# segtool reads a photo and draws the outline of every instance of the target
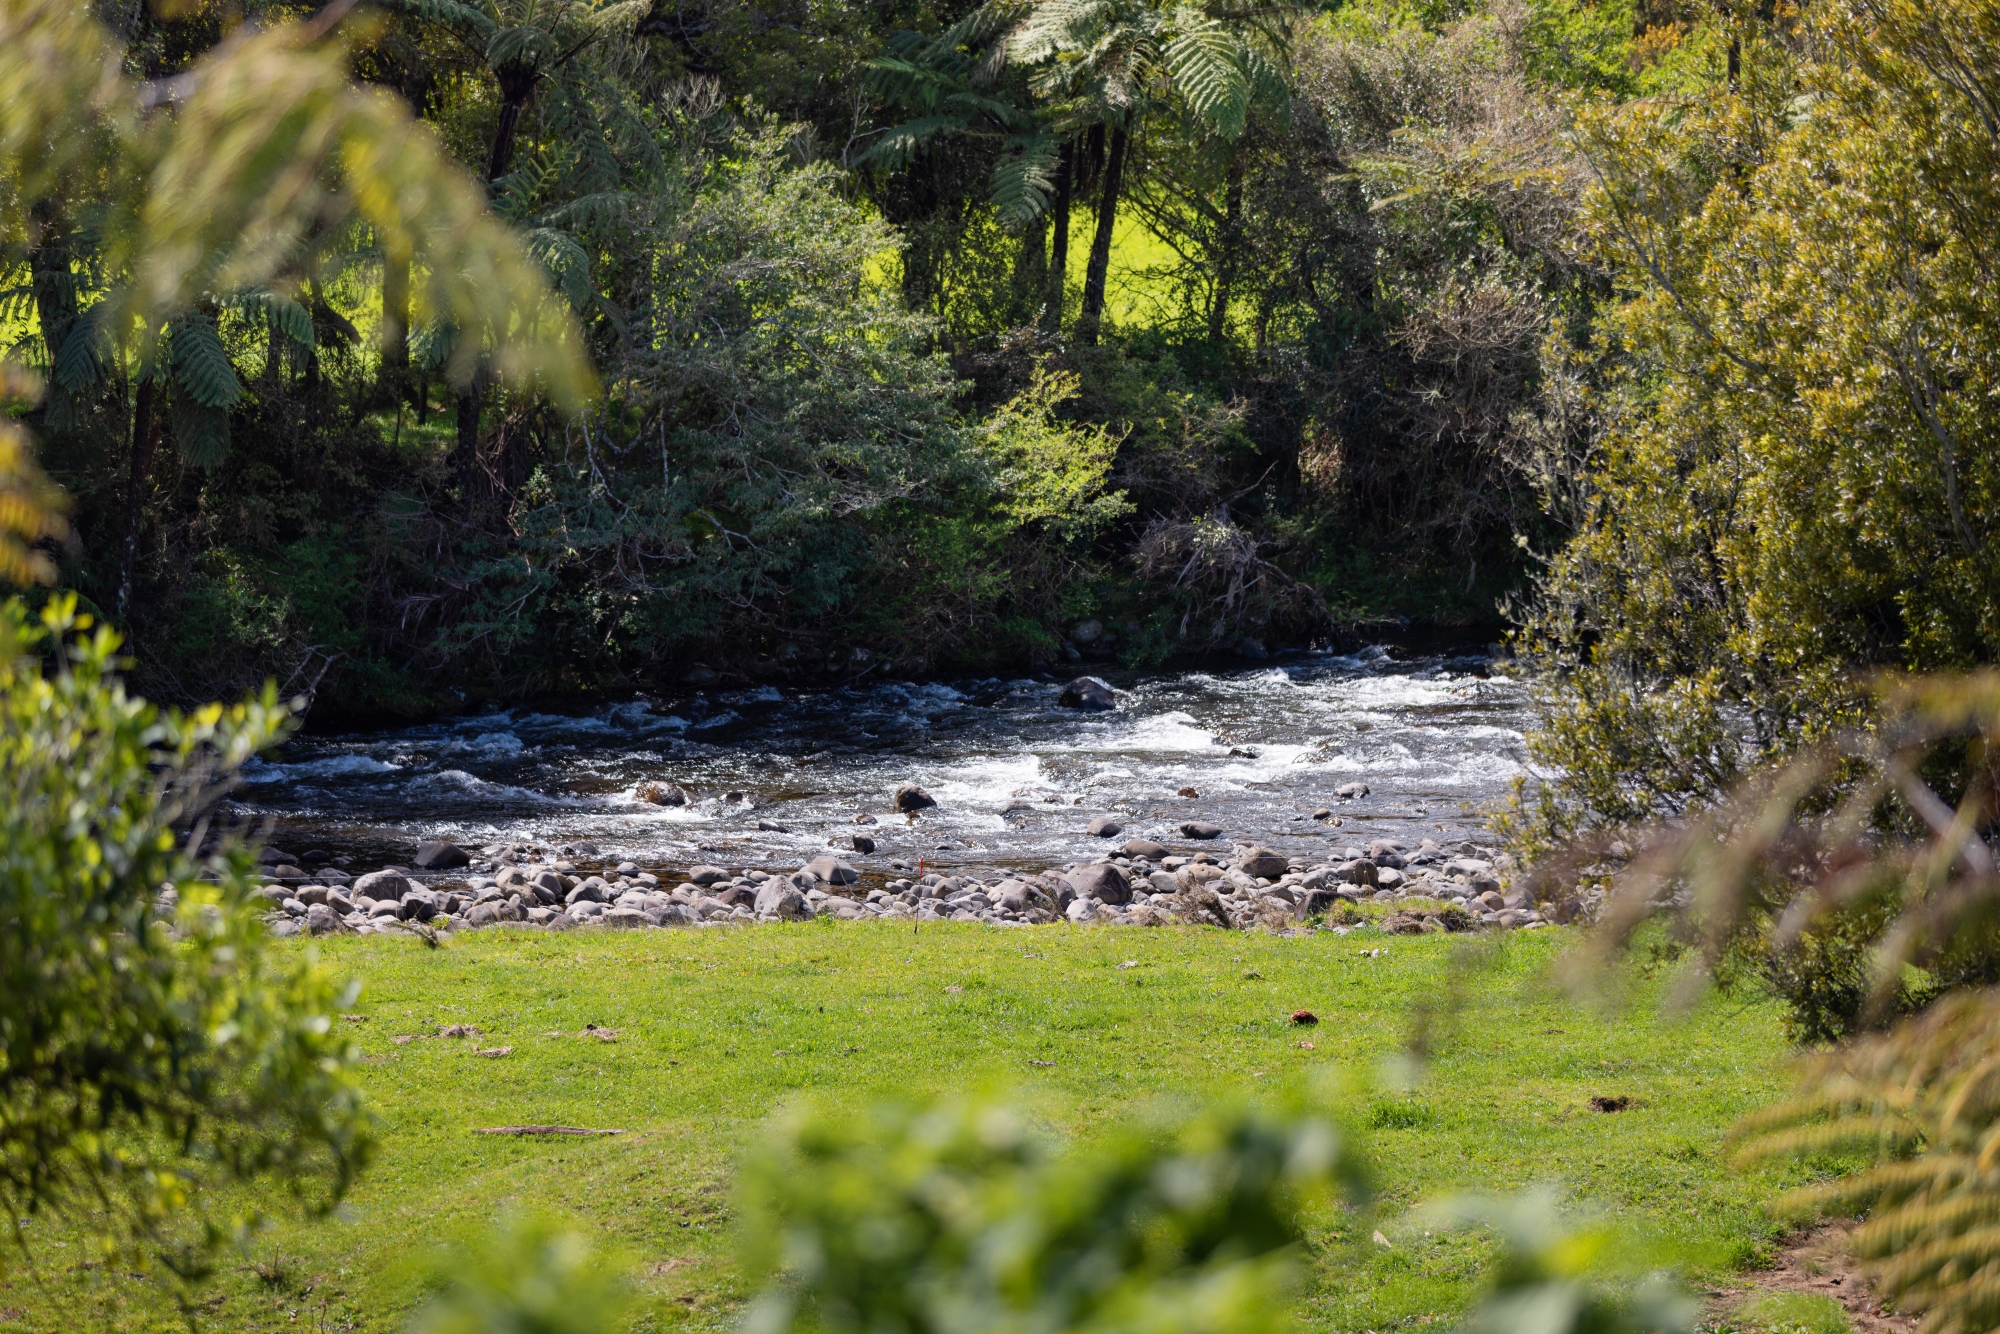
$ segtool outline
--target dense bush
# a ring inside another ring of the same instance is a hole
[[[1585,201],[1595,249],[1628,297],[1603,315],[1596,336],[1619,354],[1588,397],[1598,427],[1585,467],[1581,531],[1552,557],[1521,641],[1543,677],[1548,724],[1534,739],[1536,757],[1563,775],[1536,817],[1545,833],[1684,810],[1712,801],[1759,757],[1785,752],[1868,717],[1862,677],[1884,667],[1935,671],[1992,662],[2000,644],[2000,610],[1989,530],[2000,493],[2000,448],[1990,396],[2000,362],[2000,310],[1986,274],[2000,149],[1989,130],[1995,91],[1982,73],[2000,61],[2000,10],[1987,0],[1924,5],[1865,2],[1808,8],[1793,26],[1740,25],[1729,49],[1732,78],[1582,115],[1578,140],[1598,183]]]
[[[218,1186],[274,1177],[319,1212],[335,1204],[370,1153],[370,1123],[342,1069],[351,1053],[331,1021],[346,995],[312,956],[266,954],[251,851],[238,842],[196,859],[210,809],[245,761],[286,734],[290,713],[268,688],[262,700],[186,713],[162,712],[124,692],[116,677],[118,637],[54,598],[34,625],[19,599],[0,603],[0,874],[0,1122],[0,1199],[15,1220],[47,1209],[71,1216],[112,1245],[137,1241],[183,1276],[198,1274],[213,1248],[252,1221],[219,1213]]]

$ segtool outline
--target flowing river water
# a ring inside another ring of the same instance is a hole
[[[510,841],[594,847],[593,861],[629,859],[661,871],[701,863],[786,871],[864,832],[879,848],[854,862],[870,880],[896,867],[1045,869],[1089,858],[1104,846],[1083,832],[1093,816],[1110,813],[1133,835],[1179,844],[1178,824],[1198,819],[1222,826],[1226,838],[1323,858],[1328,846],[1431,837],[1447,847],[1486,840],[1479,815],[1525,768],[1526,687],[1487,673],[1488,652],[1411,654],[1378,646],[1354,654],[1304,653],[1237,670],[1106,676],[1120,693],[1117,710],[1093,715],[1057,707],[1063,677],[868,684],[817,690],[762,688],[627,700],[582,711],[495,710],[397,730],[298,736],[272,761],[253,763],[235,800],[243,813],[273,822],[272,843],[297,854],[313,848],[362,868],[408,862],[419,842],[445,837],[469,848]],[[938,803],[912,823],[890,812],[891,793],[903,783],[921,784]],[[686,807],[658,807],[636,797],[643,784],[667,781],[694,797]],[[1336,789],[1360,780],[1369,795],[1343,802]],[[1310,818],[1331,806],[1339,827]]]

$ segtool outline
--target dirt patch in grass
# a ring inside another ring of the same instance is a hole
[[[1845,1311],[1849,1325],[1858,1334],[1913,1334],[1919,1321],[1917,1316],[1884,1308],[1848,1251],[1849,1224],[1828,1224],[1794,1235],[1784,1244],[1771,1268],[1743,1274],[1743,1286],[1716,1293],[1711,1303],[1711,1327],[1755,1329],[1792,1325],[1790,1320],[1759,1318],[1759,1309],[1770,1310],[1768,1299],[1793,1295],[1830,1299]]]

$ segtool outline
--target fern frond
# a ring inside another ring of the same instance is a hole
[[[527,235],[528,252],[546,268],[573,308],[580,311],[589,305],[594,289],[591,282],[592,268],[590,257],[573,235],[559,228],[542,227],[531,230]]]
[[[186,392],[176,392],[170,410],[170,425],[175,443],[183,460],[190,466],[212,472],[226,461],[230,451],[230,425],[227,411],[195,400]]]
[[[1191,111],[1219,137],[1232,140],[1241,135],[1248,112],[1253,84],[1246,70],[1238,42],[1222,25],[1213,21],[1204,21],[1179,31],[1165,48],[1166,65],[1175,86]]]
[[[490,36],[498,25],[495,17],[481,8],[455,0],[391,0],[390,7],[413,15],[425,21],[454,27],[474,32],[483,37]]]
[[[104,322],[111,306],[101,301],[72,320],[59,348],[55,349],[51,358],[51,376],[58,387],[70,394],[80,393],[100,382],[108,369],[111,352],[109,333]]]
[[[1026,226],[1044,213],[1054,192],[1061,148],[1054,136],[1046,132],[1011,141],[994,166],[992,181],[993,201],[1003,226],[1015,231]]]
[[[168,336],[173,382],[186,398],[205,407],[224,410],[234,405],[242,395],[242,386],[222,346],[214,325],[204,314],[190,312],[175,321]]]
[[[878,165],[897,170],[905,168],[923,145],[938,135],[963,130],[964,118],[954,115],[922,117],[890,128],[865,152],[857,156],[856,163]]]

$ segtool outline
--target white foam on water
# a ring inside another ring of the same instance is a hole
[[[372,775],[399,771],[402,766],[360,754],[349,753],[312,760],[276,764],[254,759],[240,771],[245,782],[256,784]]]
[[[485,780],[462,770],[446,769],[413,777],[404,786],[404,792],[412,796],[431,793],[442,794],[460,794],[485,801],[503,801],[550,807],[576,807],[594,804],[571,797],[554,795],[518,786]]]
[[[470,753],[486,758],[518,757],[525,748],[519,736],[510,731],[483,732],[463,741],[450,742],[444,748],[445,752],[457,754]]]
[[[983,757],[920,770],[912,780],[925,789],[940,804],[938,813],[925,812],[921,819],[945,818],[956,828],[1003,829],[1007,825],[998,812],[1013,799],[1014,790],[1044,783],[1041,760],[1031,752],[1010,755]]]
[[[732,711],[726,710],[720,713],[704,717],[690,725],[690,730],[699,731],[713,729],[739,720],[739,715]]]

